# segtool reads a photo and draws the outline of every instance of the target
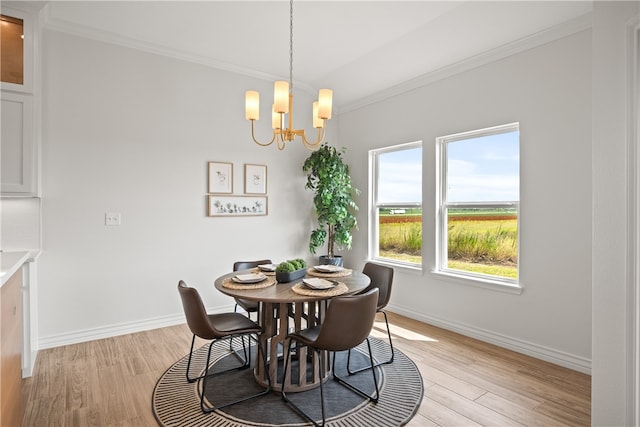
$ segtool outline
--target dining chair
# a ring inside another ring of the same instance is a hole
[[[391,355],[388,360],[381,362],[377,362],[373,367],[392,363],[394,359],[394,352],[389,325],[386,312],[384,310],[390,299],[394,273],[393,268],[369,262],[367,262],[363,269],[363,274],[367,275],[370,279],[370,285],[361,293],[365,293],[373,289],[379,289],[379,295],[376,312],[383,314],[386,326],[390,347]],[[350,350],[347,360],[347,370],[350,375],[370,368],[370,366],[355,370],[350,370]]]
[[[292,343],[296,342],[298,346],[307,346],[319,355],[321,412],[322,416],[322,426],[326,425],[325,405],[322,379],[325,375],[325,358],[327,352],[333,352],[332,363],[332,376],[337,382],[372,402],[377,403],[379,398],[379,392],[376,369],[371,369],[375,392],[373,397],[336,375],[335,364],[336,352],[353,349],[366,339],[369,355],[370,366],[374,365],[369,336],[375,318],[379,289],[373,289],[368,292],[350,296],[339,296],[331,299],[325,314],[323,322],[319,325],[294,332],[288,334],[285,340],[286,351],[285,364],[283,372],[281,398],[298,413],[316,426],[321,426],[287,397],[285,390],[286,379],[291,352]]]
[[[237,312],[238,305],[246,312],[248,317],[250,317],[250,313],[258,313],[259,302],[240,298],[235,298],[234,312]],[[233,271],[245,270],[248,269],[255,268],[259,265],[266,264],[271,264],[272,262],[269,258],[264,260],[252,261],[240,261],[234,262],[233,267]]]
[[[207,383],[209,378],[226,372],[248,368],[251,363],[251,351],[246,348],[244,336],[255,335],[259,354],[266,366],[266,351],[260,346],[258,336],[262,331],[260,326],[247,317],[239,313],[233,313],[207,314],[206,310],[198,291],[194,288],[188,287],[184,281],[180,280],[178,286],[187,323],[193,335],[186,371],[186,380],[191,383],[202,378],[202,391],[200,399],[201,410],[206,413],[254,398],[265,395],[270,392],[271,386],[270,379],[267,372],[268,387],[262,392],[245,397],[235,401],[214,407],[205,407],[204,398]],[[234,338],[232,337],[240,337],[243,345],[243,358],[234,350],[232,354],[238,358],[242,364],[213,374],[209,374],[209,367],[211,360],[211,354],[213,346],[217,341]],[[202,339],[210,340],[205,367],[202,375],[195,377],[189,377],[196,336]]]

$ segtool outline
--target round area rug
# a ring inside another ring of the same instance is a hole
[[[205,415],[200,408],[201,382],[187,383],[185,373],[188,359],[187,355],[170,367],[157,382],[152,397],[152,408],[158,423],[163,426],[222,426],[229,427],[252,426],[301,426],[310,425],[282,400],[279,392],[273,391],[267,395],[221,409]],[[361,397],[329,378],[324,385],[327,426],[403,426],[413,417],[422,400],[423,390],[422,378],[415,364],[402,352],[395,350],[393,363],[376,367],[380,393],[379,402],[375,404]],[[204,401],[219,405],[260,391],[260,386],[254,381],[252,368],[222,374],[207,381]],[[336,358],[336,374],[373,396],[375,390],[371,370],[348,376],[346,370],[346,352],[340,352]],[[303,392],[287,393],[288,397],[317,420],[321,421],[319,388]],[[219,371],[238,364],[238,360],[229,350],[229,341],[222,341],[215,344],[212,351],[213,371]],[[192,362],[191,377],[203,372],[208,344],[195,351]],[[351,366],[354,370],[368,363],[366,341],[352,353]],[[370,337],[373,354],[385,361],[389,356],[389,345],[380,340]],[[241,350],[238,340],[233,342]]]

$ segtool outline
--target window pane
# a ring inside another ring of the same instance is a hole
[[[518,256],[519,240],[518,227],[519,205],[519,124],[514,123],[438,138],[441,165],[440,184],[440,203],[438,215],[437,269],[457,272],[471,278],[484,279],[492,275],[497,281],[518,283]]]
[[[378,162],[377,203],[421,203],[422,197],[422,147],[382,153],[378,154]]]
[[[468,202],[488,202],[519,201],[519,131],[513,131],[504,133],[488,135],[474,138],[447,142],[447,203]]]
[[[449,209],[447,213],[447,228],[448,232],[447,253],[448,257],[447,268],[464,271],[516,279],[518,275],[518,225],[516,208],[502,208],[498,209],[490,208],[467,208],[463,209]]]
[[[393,208],[379,208],[378,211],[379,246],[378,251],[380,257],[411,263],[421,264],[422,230],[422,209],[413,207],[395,207]]]
[[[421,266],[422,262],[422,141],[414,142],[387,147],[370,151],[370,189],[373,193],[370,203],[370,248],[369,258],[382,260],[399,265]]]

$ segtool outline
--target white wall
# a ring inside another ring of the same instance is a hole
[[[251,139],[249,122],[244,120],[244,90],[257,89],[263,93],[262,137],[271,129],[267,103],[273,84],[161,56],[50,31],[44,33],[42,177],[43,185],[43,252],[40,259],[39,310],[41,348],[184,320],[176,288],[179,278],[200,289],[207,305],[214,311],[232,307],[232,300],[213,289],[213,279],[231,269],[234,260],[271,257],[275,262],[290,257],[311,258],[307,248],[308,232],[312,229],[311,194],[305,190],[301,164],[309,152],[298,142],[283,151],[256,146]],[[243,163],[266,164],[268,168],[269,215],[264,217],[216,218],[206,217],[207,161],[225,161],[234,163],[234,193],[243,194]],[[310,130],[311,96],[296,92],[296,108],[310,110],[296,112],[297,121]],[[105,227],[104,212],[121,212],[122,226]]]
[[[429,227],[425,228],[427,270],[422,275],[398,271],[392,301],[393,308],[411,316],[499,342],[583,368],[593,365],[592,425],[624,425],[629,410],[626,299],[626,210],[625,70],[626,22],[639,12],[637,2],[594,2],[593,42],[587,31],[340,116],[339,141],[333,133],[328,140],[350,147],[347,154],[359,188],[366,190],[366,150],[421,139],[425,142],[425,213]],[[44,31],[43,154],[43,253],[40,259],[40,345],[46,347],[181,320],[175,284],[182,277],[201,289],[209,306],[215,309],[230,307],[230,300],[213,291],[211,281],[236,259],[269,256],[275,260],[306,253],[310,195],[304,194],[300,165],[307,153],[299,146],[282,152],[251,146],[241,104],[244,90],[252,87],[270,93],[269,83],[127,49]],[[526,290],[518,296],[438,280],[428,272],[433,260],[433,212],[427,211],[434,194],[433,143],[435,136],[520,120],[522,131],[522,169],[521,278]],[[269,217],[216,219],[205,217],[206,161],[232,161],[235,165],[235,193],[242,193],[242,163],[249,162],[269,165]],[[354,248],[345,261],[359,266],[366,258],[366,208],[362,210]],[[123,212],[122,227],[104,227],[105,211]],[[591,288],[593,283],[593,357],[591,353]],[[248,245],[237,236],[261,237]],[[571,213],[559,219],[552,207]],[[297,94],[298,106],[311,101]]]
[[[367,153],[369,149],[419,140],[423,140],[423,156],[424,270],[422,274],[397,269],[391,302],[392,310],[588,372],[591,354],[591,32],[584,31],[507,58],[450,77],[340,116],[339,141],[348,147],[356,184],[361,189],[367,189]],[[440,279],[432,274],[435,249],[435,137],[508,123],[520,121],[521,153],[520,280],[525,290],[519,295],[479,288]],[[361,263],[367,256],[367,212],[365,195],[359,219],[360,230],[354,238],[355,246],[347,260],[353,263]]]
[[[638,403],[631,390],[633,382],[638,385],[638,374],[632,369],[630,333],[633,320],[630,311],[628,278],[627,273],[633,260],[628,259],[627,239],[631,238],[627,216],[629,199],[627,174],[629,134],[631,121],[629,105],[631,95],[629,59],[630,23],[637,25],[640,8],[639,2],[594,2],[593,44],[593,245],[593,332],[592,425],[597,426],[637,425],[638,419],[633,420],[633,405]]]

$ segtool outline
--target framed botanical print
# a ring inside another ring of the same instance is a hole
[[[208,195],[208,216],[261,216],[268,215],[268,203],[267,196],[227,195]]]
[[[208,162],[208,193],[233,193],[233,164],[226,162]]]
[[[245,164],[244,167],[244,194],[267,194],[267,165]]]

